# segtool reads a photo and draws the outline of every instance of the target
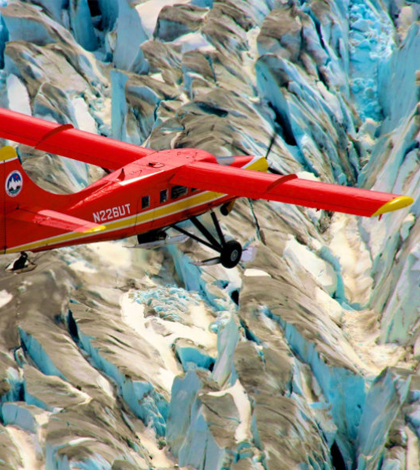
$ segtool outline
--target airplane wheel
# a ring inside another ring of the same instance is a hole
[[[225,245],[221,253],[220,260],[221,264],[226,268],[232,268],[236,266],[239,262],[241,258],[242,252],[242,246],[238,242],[234,240],[229,240]]]
[[[228,209],[226,204],[225,203],[222,207],[221,205],[220,211],[223,216],[227,216],[229,213]]]

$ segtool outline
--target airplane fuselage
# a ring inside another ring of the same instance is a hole
[[[92,222],[105,227],[101,232],[85,233],[69,231],[33,224],[30,231],[24,221],[9,219],[6,213],[5,253],[28,251],[36,252],[54,248],[124,238],[166,227],[201,214],[234,199],[229,195],[171,184],[171,180],[179,167],[196,162],[217,162],[214,156],[204,151],[193,149],[181,149],[154,153],[107,175],[80,192],[70,195],[57,195],[46,192],[34,184],[25,173],[23,177],[22,191],[37,192],[36,199],[39,206]],[[227,162],[236,167],[263,171],[267,171],[267,164],[264,158],[256,157],[231,157]],[[8,210],[14,210],[13,204]]]

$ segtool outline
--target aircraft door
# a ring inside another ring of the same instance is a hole
[[[138,201],[137,205],[136,224],[136,229],[137,233],[144,233],[149,231],[153,229],[154,223],[154,217],[155,211],[154,206],[151,195],[143,195]]]

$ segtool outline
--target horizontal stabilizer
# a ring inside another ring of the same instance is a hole
[[[406,207],[414,201],[410,197],[351,187],[302,179],[295,175],[279,176],[262,172],[205,162],[199,162],[182,166],[171,180],[171,184],[197,188],[238,197],[245,197],[253,199],[262,199],[281,202],[319,209],[370,217]]]
[[[42,209],[38,210],[34,208],[27,208],[23,209],[19,208],[7,214],[7,218],[19,221],[55,228],[66,231],[83,233],[88,234],[102,231],[106,228],[105,226],[96,224],[79,218],[55,211],[46,209]]]

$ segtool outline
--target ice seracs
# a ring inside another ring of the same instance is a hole
[[[408,211],[383,216],[381,220],[363,220],[259,201],[254,208],[264,235],[264,244],[258,238],[248,204],[238,202],[235,211],[223,221],[227,232],[251,243],[255,253],[231,274],[216,266],[203,269],[191,263],[206,254],[188,243],[183,252],[174,246],[155,251],[129,250],[121,242],[65,250],[38,257],[38,268],[24,277],[0,275],[0,378],[1,406],[0,459],[8,468],[163,469],[172,470],[176,465],[207,470],[270,470],[302,468],[418,469],[420,427],[418,286],[420,281],[418,201]],[[414,3],[343,1],[332,2],[216,1],[129,0],[2,2],[0,27],[1,105],[139,144],[144,142],[158,150],[172,146],[204,148],[218,156],[244,153],[264,155],[274,129],[278,136],[268,159],[283,173],[306,171],[320,179],[419,197],[418,142],[418,104],[419,9]],[[21,155],[37,183],[47,175],[47,184],[78,190],[91,178],[92,170],[21,150]]]

